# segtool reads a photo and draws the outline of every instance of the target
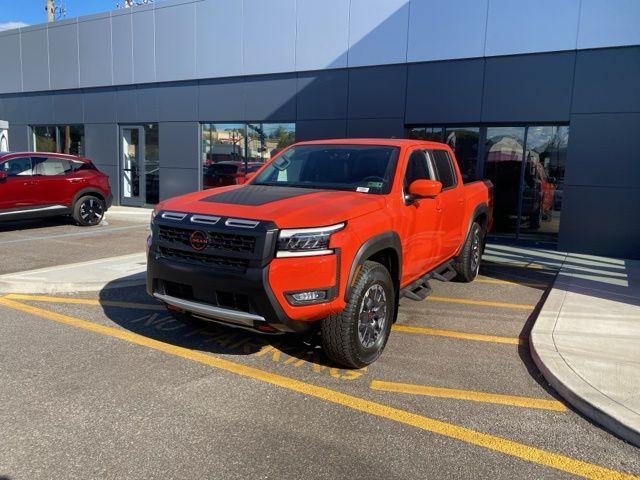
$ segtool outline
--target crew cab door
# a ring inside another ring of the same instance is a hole
[[[438,256],[440,263],[454,256],[463,241],[462,237],[465,230],[463,226],[465,215],[465,196],[463,186],[460,182],[457,168],[449,152],[445,150],[430,150],[430,154],[435,172],[436,179],[442,183],[442,191],[436,199],[441,219],[440,229],[442,234],[440,249]]]
[[[411,199],[407,194],[408,187],[413,181],[421,179],[435,179],[435,175],[424,150],[417,149],[410,152],[405,168],[403,183],[403,193],[405,197],[402,219],[404,224],[403,249],[403,269],[402,282],[412,281],[437,266],[442,234],[440,230],[441,212],[438,208],[438,198],[430,198]]]
[[[7,176],[5,180],[0,181],[0,211],[13,210],[24,208],[26,209],[34,207],[35,201],[35,187],[37,183],[32,176],[31,157],[15,157],[0,163],[0,171],[5,172]]]

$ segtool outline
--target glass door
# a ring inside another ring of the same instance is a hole
[[[145,182],[140,180],[145,178],[144,168],[145,166],[145,135],[144,128],[140,126],[129,126],[125,127],[121,127],[121,192],[120,199],[122,205],[137,206],[143,206],[145,197]]]

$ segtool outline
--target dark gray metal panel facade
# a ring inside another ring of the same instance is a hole
[[[585,186],[565,186],[559,241],[559,249],[593,254],[636,259],[640,258],[640,222],[638,212],[640,201],[640,188],[626,189],[620,188]]]
[[[245,84],[243,76],[234,78],[199,81],[198,112],[198,120],[208,122],[232,122],[245,120]]]
[[[12,94],[10,95],[6,95],[0,96],[0,118],[13,124],[23,124],[27,122],[27,118],[25,106],[25,96],[21,94]]]
[[[156,76],[158,81],[187,80],[194,78],[196,66],[196,53],[195,34],[196,22],[195,11],[196,7],[194,3],[187,3],[165,8],[160,2],[155,10],[155,41],[156,63]],[[202,45],[201,48],[208,49],[208,46]],[[176,32],[185,32],[185,34],[176,34]],[[211,48],[217,48],[214,44]]]
[[[120,187],[119,164],[119,138],[118,125],[114,123],[106,123],[102,124],[85,124],[85,153],[87,157],[91,159],[100,170],[109,175],[114,201],[117,205],[119,198]]]
[[[337,120],[301,120],[296,123],[296,139],[301,140],[330,139],[333,138],[342,138],[347,136],[347,130],[346,119],[341,119]]]
[[[0,32],[0,52],[2,52],[2,73],[0,76],[0,91],[5,92],[18,92],[22,90],[21,59],[20,36],[18,33],[9,34],[9,33]]]
[[[116,123],[116,89],[109,87],[107,88],[95,89],[83,92],[84,114],[85,123]]]
[[[161,122],[159,125],[159,161],[161,169],[169,168],[174,169],[197,169],[199,165],[199,123],[195,122]]]
[[[406,106],[406,123],[477,123],[481,120],[484,67],[484,59],[449,61],[415,64],[409,65],[408,72]]]
[[[349,70],[349,85],[348,114],[350,118],[367,118],[371,119],[380,118],[404,117],[405,101],[406,97],[407,65],[391,65],[393,66],[369,67]]]
[[[55,90],[73,88],[79,88],[79,64],[78,25],[75,19],[68,22],[70,23],[62,22],[53,26],[48,28],[49,43],[50,81],[51,85],[51,89]]]
[[[625,48],[583,51],[577,52],[576,69],[576,78],[573,99],[573,113],[594,112],[640,112],[640,47]]]
[[[640,139],[640,113],[602,114],[577,114],[572,116],[568,153],[570,160],[566,170],[565,184],[579,186],[593,186],[617,188],[640,188],[640,155],[638,151],[638,143]]]
[[[80,87],[88,87],[96,85],[111,85],[112,81],[112,56],[111,19],[109,15],[103,15],[93,20],[79,22],[78,27],[79,49],[80,77]],[[118,55],[122,54],[119,50]]]
[[[295,121],[296,115],[296,97],[297,83],[296,74],[284,74],[282,75],[271,75],[247,77],[245,81],[245,119],[252,120]]]
[[[23,89],[26,91],[48,90],[50,88],[49,79],[49,62],[48,39],[48,32],[45,25],[37,27],[27,27],[22,30],[22,63]]]
[[[9,124],[9,130],[10,146],[12,151],[30,151],[29,127],[25,125]]]
[[[297,119],[302,120],[338,119],[347,117],[348,81],[348,72],[345,68],[340,70],[330,70],[300,73],[297,82]]]
[[[156,60],[154,36],[155,38],[155,20],[153,8],[143,8],[132,13],[133,45],[133,81],[136,83],[156,82]],[[117,56],[116,51],[113,56]]]
[[[129,9],[124,9],[119,11],[117,15],[113,15],[111,19],[112,29],[112,54],[113,76],[113,83],[117,85],[133,83],[133,51],[132,47],[133,41],[132,20],[132,16]]]
[[[85,125],[85,147],[86,155],[97,165],[101,167],[107,165],[117,166],[119,162],[119,149],[118,126],[112,123],[104,123],[102,124],[89,124]]]
[[[404,135],[404,120],[401,118],[377,118],[373,119],[349,119],[347,123],[347,137],[363,138],[386,137],[391,137],[402,138]]]
[[[175,196],[195,191],[200,188],[199,181],[199,169],[175,168],[162,168],[159,181],[160,195],[160,201]]]
[[[50,124],[54,123],[54,119],[53,95],[48,93],[33,93],[25,96],[24,101],[24,106],[26,114],[26,118],[31,125],[44,124]]]
[[[65,124],[84,123],[83,93],[79,90],[66,90],[64,91],[57,92],[53,96],[53,105],[54,123],[61,124]]]
[[[147,84],[42,93],[0,95],[0,118],[10,121],[11,148],[27,150],[30,134],[27,125],[48,124],[85,124],[86,153],[112,174],[112,186],[118,186],[118,124],[160,123],[160,186],[162,198],[197,189],[200,176],[199,122],[283,121],[296,123],[296,136],[300,140],[349,136],[403,137],[405,124],[477,124],[570,123],[570,135],[560,228],[559,249],[639,258],[638,234],[640,218],[631,206],[639,202],[640,152],[635,146],[640,132],[640,93],[640,47],[434,62],[395,66],[371,67],[180,82]],[[126,13],[110,20],[128,19]]]
[[[486,59],[482,122],[564,122],[569,121],[575,56],[575,52],[562,52],[564,53],[541,54],[493,58]]]
[[[159,121],[192,121],[198,118],[198,86],[197,82],[182,82],[176,83],[164,84],[158,87],[157,92]]]

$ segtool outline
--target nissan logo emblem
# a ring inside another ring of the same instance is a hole
[[[208,237],[206,233],[202,231],[195,231],[190,234],[189,241],[192,248],[197,251],[201,251],[207,247],[209,241]]]

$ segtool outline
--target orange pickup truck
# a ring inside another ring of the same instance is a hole
[[[485,181],[463,184],[453,151],[445,144],[424,141],[385,139],[344,139],[297,143],[280,152],[246,183],[188,194],[159,203],[153,213],[148,248],[147,292],[165,304],[171,313],[185,320],[195,317],[267,333],[320,331],[323,349],[330,358],[344,366],[358,368],[374,362],[382,352],[396,318],[400,296],[422,301],[430,292],[429,279],[472,281],[477,275],[486,236],[492,224],[492,185]]]

